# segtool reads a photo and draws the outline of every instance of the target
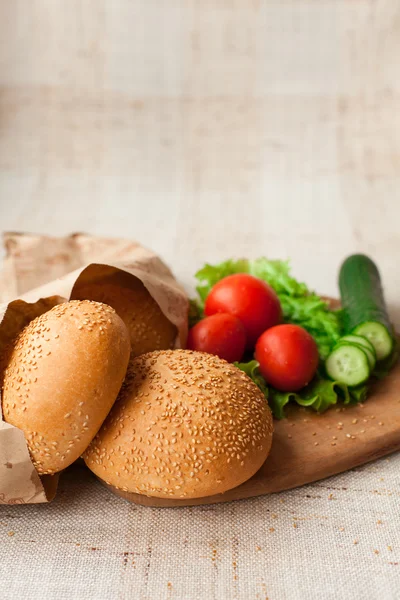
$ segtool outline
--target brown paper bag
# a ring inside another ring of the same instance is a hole
[[[40,288],[24,293],[16,300],[2,304],[0,311],[0,375],[4,371],[6,360],[6,348],[18,334],[32,319],[48,310],[57,304],[68,300],[74,287],[84,286],[100,280],[110,274],[122,271],[140,280],[158,304],[165,315],[177,328],[176,348],[185,345],[187,330],[188,297],[166,265],[155,254],[136,243],[119,240],[95,238],[81,234],[59,239],[32,235],[6,234],[6,247],[8,252],[2,277],[7,283],[3,288],[3,294],[10,295],[11,289],[17,296],[36,280],[44,284]],[[0,504],[35,503],[50,501],[56,494],[58,475],[39,477],[30,459],[23,432],[0,419]],[[78,263],[82,258],[86,259],[83,266],[65,275],[65,270]],[[59,278],[45,284],[50,274]]]

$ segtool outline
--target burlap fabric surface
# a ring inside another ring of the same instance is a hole
[[[339,476],[289,492],[230,504],[180,509],[153,509],[130,504],[110,494],[80,465],[72,467],[61,477],[57,498],[48,505],[0,506],[0,595],[2,599],[56,600],[161,599],[243,599],[296,600],[300,598],[362,600],[376,597],[387,600],[400,598],[400,456],[398,454]],[[3,301],[93,259],[93,254],[113,251],[120,242],[107,241],[80,236],[57,241],[51,249],[36,236],[7,236],[8,254],[1,284]],[[40,261],[33,260],[32,247],[41,255]]]

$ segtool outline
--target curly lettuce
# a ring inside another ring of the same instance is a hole
[[[216,265],[207,264],[196,273],[198,298],[191,303],[190,320],[192,325],[204,316],[204,302],[212,287],[226,276],[238,273],[246,273],[256,276],[268,283],[277,293],[282,307],[284,322],[300,325],[310,333],[316,341],[320,357],[320,367],[318,373],[311,383],[297,393],[289,392],[281,392],[266,383],[259,370],[259,363],[254,360],[235,364],[242,370],[257,384],[267,398],[274,416],[279,419],[283,418],[286,406],[291,403],[310,408],[318,412],[323,412],[340,401],[346,404],[360,402],[366,398],[368,389],[366,385],[355,388],[349,388],[343,383],[332,381],[324,376],[323,364],[330,352],[343,334],[342,310],[330,310],[328,303],[312,291],[303,283],[298,281],[290,275],[289,261],[270,260],[263,258],[253,259],[228,260]]]
[[[356,388],[348,388],[348,386],[340,382],[327,379],[318,374],[314,378],[311,383],[298,392],[281,392],[272,387],[267,385],[259,370],[259,364],[255,359],[246,363],[234,363],[237,367],[245,372],[263,392],[269,404],[275,418],[280,419],[285,418],[285,409],[289,403],[295,403],[300,406],[310,408],[321,413],[341,400],[345,405],[358,403],[364,401],[367,396],[368,389],[367,385],[363,385]]]

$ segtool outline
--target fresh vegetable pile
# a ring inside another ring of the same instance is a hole
[[[355,255],[348,258],[341,267],[339,279],[342,305],[341,310],[332,310],[327,302],[291,276],[288,262],[261,258],[254,260],[229,260],[217,265],[207,265],[196,274],[198,298],[191,302],[188,348],[215,354],[237,364],[264,392],[276,418],[282,418],[287,404],[291,402],[322,412],[340,400],[345,404],[359,402],[366,398],[371,377],[384,377],[397,358],[393,334],[385,304],[378,270],[372,260],[362,255]]]

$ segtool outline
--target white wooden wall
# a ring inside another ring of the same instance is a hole
[[[398,260],[400,249],[400,3],[387,0],[187,0],[164,1],[160,0],[6,0],[0,4],[0,186],[1,228],[60,234],[76,230],[136,238],[158,250],[189,285],[193,271],[203,263],[235,255],[291,257],[295,273],[322,292],[335,293],[337,265],[345,254],[361,249],[374,255],[383,271],[388,297],[400,319]]]

